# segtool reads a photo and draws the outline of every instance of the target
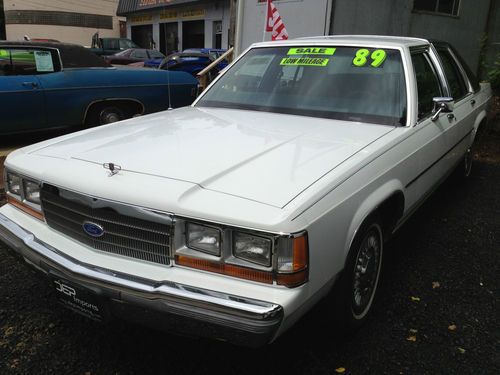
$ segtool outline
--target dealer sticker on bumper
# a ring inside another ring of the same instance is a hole
[[[94,320],[101,321],[103,320],[104,312],[97,295],[92,292],[76,286],[66,280],[55,277],[51,278],[53,287],[55,288],[56,294],[60,302],[66,307],[74,311]]]

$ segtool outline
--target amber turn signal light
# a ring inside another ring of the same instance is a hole
[[[271,284],[273,283],[273,276],[271,272],[267,272],[218,262],[207,260],[194,258],[181,255],[176,255],[175,259],[177,264],[188,267],[235,277],[248,280]]]
[[[40,212],[32,208],[28,205],[8,195],[7,196],[7,203],[10,204],[26,213],[42,221],[45,221],[44,215]]]

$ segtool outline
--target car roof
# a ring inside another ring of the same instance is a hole
[[[258,47],[284,45],[336,45],[381,45],[394,48],[409,47],[425,45],[429,44],[428,40],[420,38],[393,36],[369,35],[332,35],[328,36],[317,36],[300,38],[283,41],[277,41],[256,43],[251,46]]]
[[[50,48],[57,48],[59,49],[67,47],[77,47],[84,48],[84,47],[77,44],[65,43],[61,42],[41,41],[15,41],[1,40],[0,45],[19,46],[47,47]]]
[[[52,48],[56,49],[60,52],[63,68],[75,68],[98,67],[109,67],[109,64],[105,62],[102,58],[80,45],[65,43],[43,42],[17,41],[0,41],[0,47],[30,47],[34,48],[38,47],[47,48]]]

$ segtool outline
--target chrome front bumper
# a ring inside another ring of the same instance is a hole
[[[199,336],[226,341],[236,344],[256,347],[271,342],[283,319],[283,309],[280,305],[203,289],[171,282],[161,282],[139,278],[90,265],[81,263],[40,240],[4,215],[0,213],[0,240],[24,259],[27,263],[46,275],[59,278],[95,294],[104,305],[111,316],[116,316],[141,323],[159,329],[190,336]]]

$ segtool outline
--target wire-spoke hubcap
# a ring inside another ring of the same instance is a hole
[[[359,249],[355,263],[353,282],[353,295],[352,308],[355,318],[360,319],[366,314],[370,307],[378,281],[381,262],[381,235],[378,227],[372,227],[367,233]]]

